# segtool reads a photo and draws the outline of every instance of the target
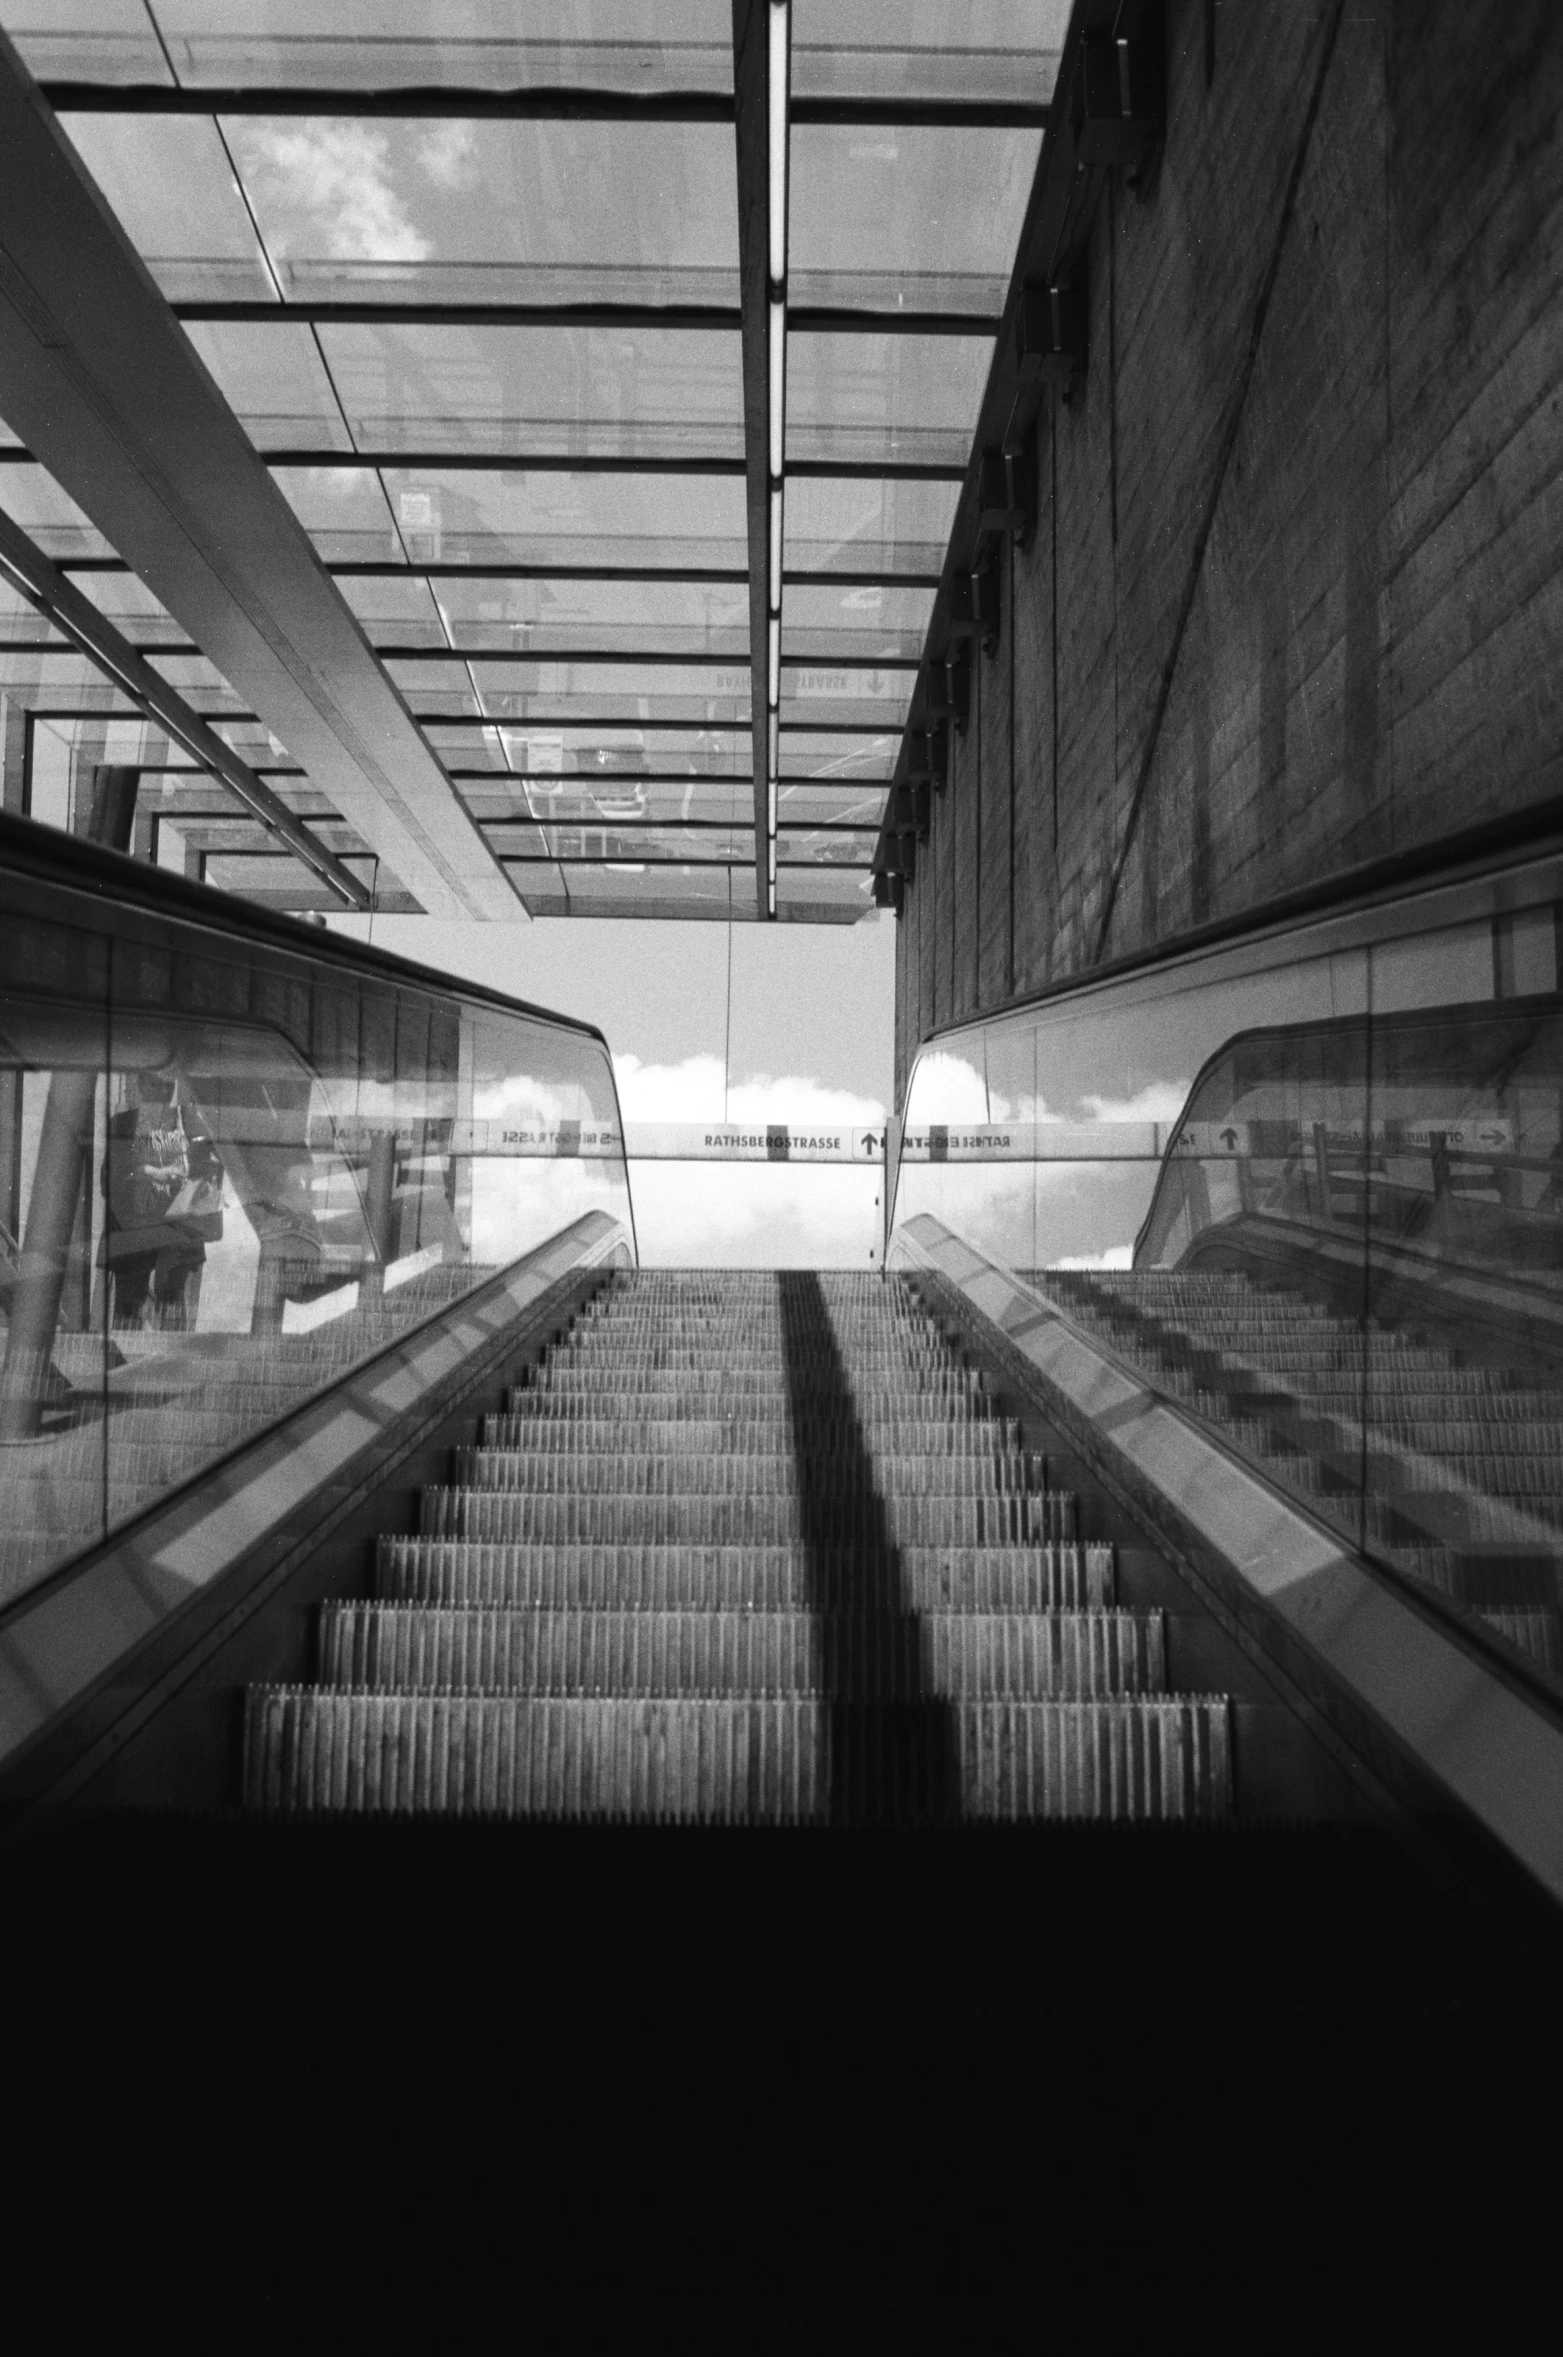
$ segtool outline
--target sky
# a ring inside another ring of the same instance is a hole
[[[893,1096],[895,919],[885,913],[850,926],[734,925],[647,920],[543,919],[515,926],[380,915],[371,921],[374,946],[598,1026],[610,1042],[625,1121],[715,1121],[878,1124]],[[880,1172],[866,1167],[640,1163],[631,1172],[641,1256],[644,1265],[877,1266],[881,1243]],[[331,929],[365,939],[371,920],[333,917]]]

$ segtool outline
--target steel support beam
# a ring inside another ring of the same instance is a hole
[[[734,87],[737,101],[736,138],[751,637],[751,711],[757,916],[764,923],[769,909],[765,853],[768,832],[767,689],[769,479],[768,162],[768,0],[733,0]]]
[[[397,878],[433,916],[522,919],[524,911],[303,530],[9,44],[0,34],[0,413]]]
[[[371,894],[283,803],[215,731],[51,562],[11,520],[0,512],[0,571],[71,639],[73,646],[59,652],[81,651],[106,670],[143,711],[202,766],[227,785],[246,811],[281,841],[351,909],[370,908]]]

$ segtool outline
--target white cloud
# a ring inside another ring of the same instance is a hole
[[[429,256],[431,245],[409,216],[391,180],[388,139],[367,122],[329,119],[296,124],[256,122],[239,133],[240,165],[253,189],[272,253],[280,258],[386,261],[421,261]]]
[[[476,141],[471,123],[451,118],[433,125],[420,138],[417,149],[418,162],[425,173],[439,188],[456,190],[473,184],[477,177]]]
[[[1092,1119],[1104,1122],[1152,1123],[1170,1126],[1179,1120],[1191,1086],[1188,1080],[1151,1083],[1130,1098],[1114,1098],[1098,1095],[1083,1095],[1081,1102]]]
[[[878,1266],[882,1226],[881,1170],[875,1166],[641,1161],[630,1165],[641,1258],[647,1266]],[[614,1058],[621,1108],[625,1122],[720,1122],[723,1117],[723,1063],[716,1055],[694,1055],[674,1065],[647,1064],[627,1053]],[[875,1098],[825,1086],[809,1076],[759,1076],[732,1084],[726,1098],[727,1120],[757,1127],[772,1123],[817,1127],[883,1123],[884,1106]]]
[[[615,1070],[623,1116],[627,1122],[720,1122],[724,1117],[723,1062],[713,1054],[696,1054],[675,1065],[644,1064],[633,1054],[615,1055]],[[877,1099],[826,1086],[811,1077],[758,1075],[732,1084],[726,1093],[727,1120],[748,1125],[785,1122],[797,1126],[820,1127],[883,1122],[885,1107]]]

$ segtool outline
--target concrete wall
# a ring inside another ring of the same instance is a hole
[[[1000,552],[1004,604],[998,653],[974,658],[972,710],[898,927],[898,1085],[926,1031],[1382,853],[1408,849],[1563,790],[1563,9],[1546,0],[1169,0],[1167,145],[1145,198],[1110,184],[1090,235],[1090,367],[1072,404],[1055,403],[1039,427],[1040,522],[1029,547]]]

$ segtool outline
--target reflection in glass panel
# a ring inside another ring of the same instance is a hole
[[[867,780],[856,786],[839,782],[804,783],[783,779],[779,785],[778,810],[781,825],[850,824],[877,833],[886,800],[886,785],[881,781]]]
[[[279,284],[287,297],[346,295],[417,301],[670,302],[732,304],[737,300],[736,166],[733,130],[726,125],[386,118],[236,117],[222,124]],[[187,125],[153,125],[154,139]]]
[[[216,124],[208,118],[119,115],[66,115],[60,119],[108,203],[168,300],[277,300],[278,288],[261,248]]]
[[[931,10],[920,0],[793,0],[791,85],[795,95],[1045,102],[1051,96],[1072,0],[948,0]]]
[[[121,630],[132,644],[141,649],[168,642],[187,643],[187,633],[135,574],[127,572],[84,572],[75,577],[74,586]],[[0,477],[0,497],[5,485]]]
[[[724,653],[746,662],[749,652],[748,588],[745,582],[709,584],[677,581],[503,580],[466,581],[440,577],[432,587],[453,642],[465,649],[542,648]]]
[[[401,560],[408,554],[377,472],[369,469],[340,467],[277,467],[273,477],[325,561]]]
[[[610,786],[620,779],[687,774],[692,780],[707,776],[749,777],[753,739],[749,729],[620,726],[573,727],[567,724],[499,725],[487,722],[467,728],[432,721],[424,733],[455,775],[472,768],[508,770],[536,779],[588,776]]]
[[[792,330],[787,338],[786,451],[790,466],[816,461],[894,461],[965,466],[993,355],[993,338],[902,335],[858,335]]]
[[[648,328],[387,325],[323,325],[319,335],[334,386],[359,447],[379,452],[460,450],[510,455],[743,457],[741,350],[737,332]]]
[[[0,508],[29,535],[44,553],[58,561],[95,556],[114,556],[111,545],[83,511],[47,470],[36,462],[17,462],[0,469]]]
[[[191,321],[185,329],[236,415],[259,450],[351,450],[354,446],[310,328],[281,321],[275,323]]]
[[[506,90],[553,85],[629,90],[727,91],[731,89],[732,22],[725,0],[529,0],[524,12],[507,0],[465,0],[434,15],[422,0],[269,0],[262,23],[236,16],[226,0],[157,0],[157,15],[181,82],[341,88],[444,87]],[[143,16],[139,0],[112,0],[113,6]],[[122,78],[162,79],[152,72]]]
[[[754,857],[754,829],[615,827],[610,823],[549,823],[545,825],[511,825],[487,828],[484,836],[495,855],[506,860],[549,859],[571,863],[669,862],[699,865],[737,861],[752,864]]]
[[[383,480],[410,561],[566,565],[743,566],[747,558],[747,518],[741,477],[569,474],[546,470],[477,472],[433,469],[386,469]]]
[[[794,478],[788,482],[785,509],[785,564],[789,570],[853,573],[905,572],[936,575],[941,571],[959,499],[958,484],[872,480],[817,480]]]
[[[560,870],[569,913],[576,915],[622,915],[727,918],[745,898],[754,905],[753,869],[707,868],[701,869],[628,861],[600,869],[570,864]],[[531,887],[523,882],[522,893],[532,903]]]
[[[337,586],[373,643],[442,647],[448,642],[430,584],[420,576],[346,576],[341,577]]]
[[[1086,992],[941,1040],[920,1055],[910,1083],[896,1220],[927,1211],[1035,1280],[1072,1317],[1208,1423],[1220,1441],[1339,1532],[1545,1675],[1563,1674],[1563,1019],[1558,950],[1563,874],[1546,861],[1191,960],[1178,970]]]
[[[864,868],[870,867],[877,847],[877,831],[872,829],[852,832],[834,831],[826,832],[782,825],[778,834],[778,859],[784,862]]]
[[[67,643],[60,632],[53,628],[33,604],[7,582],[0,580],[0,646],[43,643],[64,648]],[[15,669],[14,664],[4,675],[9,678],[20,678],[26,674]]]
[[[605,824],[699,822],[727,827],[752,823],[754,794],[749,780],[697,779],[593,781],[583,778],[535,776],[461,780],[460,790],[466,805],[481,825],[535,821],[596,827]]]
[[[0,1191],[0,1486],[0,1596],[10,1598],[207,1467],[346,1370],[593,1208],[629,1222],[617,1107],[607,1052],[591,1037],[398,978],[226,935],[59,886],[11,879],[0,934]]]
[[[889,779],[900,748],[900,735],[859,735],[846,732],[799,733],[782,730],[779,740],[780,774],[785,778],[850,781],[858,779]]]
[[[782,922],[855,922],[873,913],[872,878],[865,872],[833,873],[824,868],[778,869],[777,892],[777,913]]]
[[[788,293],[793,303],[999,315],[1042,142],[1040,131],[912,126],[799,126],[792,128],[790,151]]]
[[[827,722],[835,726],[865,725],[885,729],[904,726],[916,674],[906,669],[887,670],[818,663],[800,667],[784,665],[781,671],[780,719],[783,728],[805,722]]]
[[[884,658],[921,659],[936,592],[931,589],[909,589],[878,585],[833,586],[786,584],[782,612],[782,660],[872,661]]]
[[[728,730],[749,720],[750,674],[746,665],[682,667],[671,663],[641,666],[616,662],[574,663],[556,661],[501,663],[473,662],[470,676],[487,712],[497,718],[544,719],[551,715],[567,721],[594,716],[610,719],[704,723]],[[409,693],[421,693],[409,676]]]
[[[118,693],[96,665],[57,633],[49,648],[0,651],[0,690],[9,702],[46,707],[76,705],[85,691],[102,690],[105,699],[119,700]]]

